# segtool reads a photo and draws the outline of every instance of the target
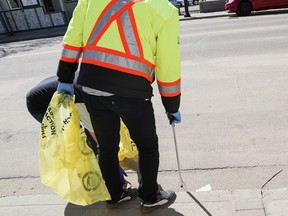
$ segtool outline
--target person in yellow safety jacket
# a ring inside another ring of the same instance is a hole
[[[178,10],[166,0],[79,0],[63,40],[63,48],[57,71],[59,83],[57,91],[66,92],[73,95],[73,84],[74,74],[80,63],[80,73],[76,83],[81,85],[84,92],[84,100],[90,115],[93,127],[99,143],[100,152],[99,157],[99,164],[107,187],[111,196],[109,203],[118,203],[132,198],[138,193],[143,207],[154,207],[169,203],[176,196],[174,191],[159,191],[157,180],[159,162],[158,137],[156,132],[154,112],[151,97],[153,96],[152,83],[156,80],[166,113],[171,124],[182,122],[179,110],[180,105],[181,61],[179,39],[179,23]],[[142,178],[137,193],[135,189],[123,190],[119,181],[119,175],[118,162],[120,118],[126,124],[132,138],[136,143],[139,153],[139,167]]]

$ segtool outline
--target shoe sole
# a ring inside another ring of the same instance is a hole
[[[123,204],[123,203],[125,204],[126,202],[131,200],[135,198],[136,197],[132,197],[128,196],[129,197],[126,197],[122,199],[115,203],[112,203],[106,202],[106,207],[109,209],[113,209],[118,208],[116,207]]]
[[[163,200],[162,200],[156,203],[154,203],[150,205],[149,204],[145,204],[141,203],[141,207],[142,206],[146,208],[152,208],[157,206],[161,206],[164,205],[170,201],[165,199]]]
[[[133,197],[129,196],[126,197],[120,200],[115,204],[117,204],[127,201],[131,200]]]
[[[137,196],[137,194],[136,194],[132,196],[127,196],[121,199],[117,202],[112,202],[106,201],[106,205],[107,203],[110,207],[111,206],[118,204],[122,204],[124,202],[129,201],[136,198]]]

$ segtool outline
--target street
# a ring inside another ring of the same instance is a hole
[[[188,190],[197,190],[209,185],[208,190],[258,189],[262,187],[275,188],[287,187],[288,169],[288,132],[288,94],[288,75],[287,71],[288,61],[288,36],[287,13],[260,14],[247,17],[228,16],[210,19],[194,19],[180,22],[181,33],[180,38],[182,53],[182,102],[181,107],[182,123],[176,126],[177,141],[183,178]],[[61,50],[61,37],[57,37],[0,45],[6,51],[0,60],[0,97],[1,101],[0,130],[0,197],[12,195],[35,194],[46,194],[53,193],[40,184],[37,158],[39,125],[28,113],[25,102],[25,96],[29,89],[48,76],[56,74],[57,65]],[[154,103],[160,147],[160,156],[159,183],[165,188],[178,190],[178,174],[172,130],[168,122],[156,87],[154,84]],[[128,180],[137,185],[136,173],[130,172]]]
[[[183,62],[183,95],[182,104],[183,122],[179,136],[179,143],[185,143],[181,153],[183,168],[189,170],[197,170],[196,175],[190,177],[192,185],[199,181],[199,175],[203,185],[211,184],[212,189],[261,188],[266,181],[279,171],[284,170],[267,185],[271,187],[287,186],[287,153],[287,107],[288,103],[287,88],[288,27],[285,21],[287,14],[266,15],[261,13],[253,16],[240,18],[235,16],[213,19],[194,20],[181,23],[181,42]]]

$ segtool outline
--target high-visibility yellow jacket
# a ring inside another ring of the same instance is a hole
[[[179,23],[178,10],[166,0],[79,0],[74,12],[63,40],[63,49],[57,72],[60,82],[72,83],[74,78],[74,74],[78,67],[78,63],[81,61],[80,72],[77,83],[84,86],[126,97],[147,98],[151,98],[153,94],[151,85],[156,78],[165,109],[169,112],[177,112],[179,107],[180,101],[181,64],[179,38]]]

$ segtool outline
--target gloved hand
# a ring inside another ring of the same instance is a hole
[[[60,81],[57,87],[57,90],[59,93],[64,92],[72,96],[74,95],[74,89],[73,84],[67,83],[62,83]]]
[[[181,115],[179,111],[175,113],[170,113],[166,112],[167,117],[168,117],[170,125],[171,124],[176,123],[180,123],[181,121]]]

